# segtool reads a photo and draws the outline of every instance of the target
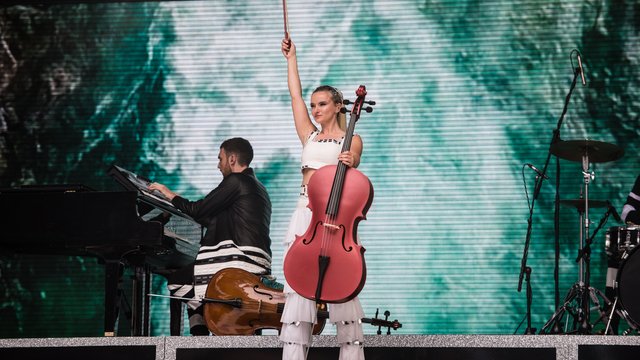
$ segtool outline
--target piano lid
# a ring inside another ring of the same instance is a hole
[[[0,193],[26,193],[30,192],[34,193],[41,192],[39,193],[62,192],[77,192],[96,191],[96,190],[86,185],[82,184],[54,184],[50,185],[22,185],[18,187],[12,188],[8,188],[0,189]]]

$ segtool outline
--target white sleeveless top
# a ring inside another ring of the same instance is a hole
[[[305,144],[304,143],[301,159],[301,169],[311,168],[312,169],[318,169],[326,165],[334,165],[338,164],[338,156],[342,149],[343,137],[339,139],[325,139],[315,140],[320,131],[314,131],[309,136]]]

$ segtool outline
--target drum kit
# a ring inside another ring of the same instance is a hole
[[[580,199],[559,200],[561,205],[574,208],[578,211],[580,224],[579,233],[579,248],[577,261],[579,270],[578,281],[572,285],[562,304],[542,328],[540,333],[570,333],[591,334],[595,324],[601,321],[606,324],[604,334],[609,334],[611,322],[614,315],[625,320],[629,326],[629,330],[637,331],[640,326],[640,275],[640,251],[636,246],[640,241],[640,226],[611,227],[605,234],[605,250],[609,258],[620,263],[614,287],[616,292],[615,299],[608,299],[602,291],[590,286],[590,248],[593,238],[606,222],[611,213],[620,222],[619,216],[609,201],[589,199],[589,185],[595,177],[595,172],[590,169],[591,163],[603,163],[617,160],[624,155],[624,150],[616,145],[604,142],[589,140],[556,141],[550,148],[550,153],[560,158],[582,164],[583,186]],[[609,209],[591,235],[589,210],[594,208],[606,208]],[[600,316],[591,324],[591,309],[597,310]],[[565,314],[569,315],[562,321]]]
[[[640,251],[638,245],[640,242],[640,226],[634,225],[628,225],[620,227],[612,227],[606,232],[605,239],[605,250],[609,258],[613,261],[619,263],[614,287],[616,294],[612,307],[615,311],[610,312],[605,333],[609,333],[610,327],[614,314],[621,318],[625,319],[629,325],[630,329],[637,332],[640,327],[640,278],[638,275],[640,271]]]

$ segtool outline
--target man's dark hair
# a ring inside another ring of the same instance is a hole
[[[249,166],[253,158],[253,149],[250,143],[246,139],[237,137],[236,138],[226,139],[219,147],[224,150],[227,154],[236,154],[239,165],[244,166]]]

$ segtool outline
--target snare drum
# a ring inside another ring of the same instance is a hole
[[[638,328],[640,325],[640,275],[640,248],[637,247],[629,253],[622,254],[622,261],[614,285],[620,306],[630,322]]]
[[[605,235],[605,250],[607,255],[611,258],[620,259],[623,253],[631,251],[637,246],[640,241],[640,226],[632,225],[621,227],[612,227],[608,229]]]

